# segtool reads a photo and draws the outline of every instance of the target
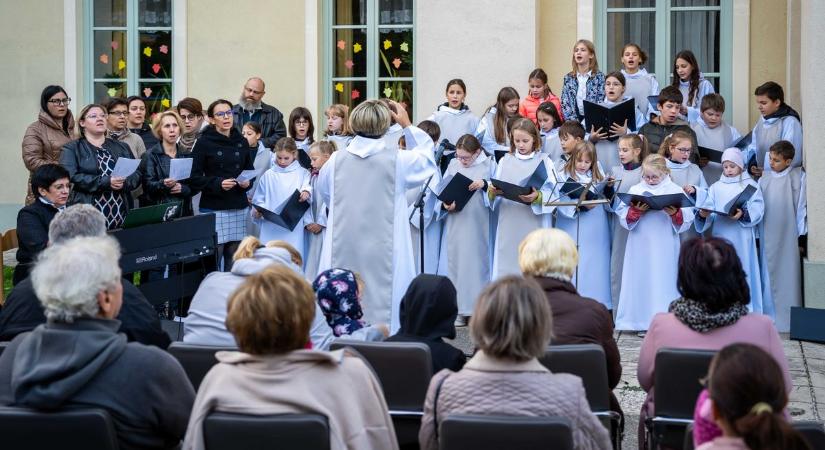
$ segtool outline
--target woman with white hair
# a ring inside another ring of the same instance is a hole
[[[390,323],[392,333],[399,329],[399,307],[401,298],[416,273],[412,250],[406,195],[407,190],[423,185],[436,171],[433,153],[433,142],[427,133],[412,125],[405,108],[394,102],[395,112],[379,100],[367,100],[354,108],[350,115],[350,125],[356,136],[345,149],[334,153],[323,167],[316,183],[316,193],[329,208],[328,221],[321,253],[319,272],[336,267],[343,267],[361,274],[369,288],[363,299],[367,321],[373,323]],[[401,152],[388,148],[382,136],[386,134],[392,120],[403,128],[408,151]],[[359,237],[369,236],[368,241]]]
[[[121,448],[168,448],[176,446],[183,436],[194,399],[194,391],[179,363],[167,353],[157,348],[136,343],[128,343],[125,335],[117,332],[120,322],[114,319],[121,309],[123,292],[118,262],[120,253],[117,242],[112,237],[80,237],[49,247],[43,251],[31,275],[34,288],[45,309],[47,323],[15,338],[0,357],[0,404],[50,410],[72,407],[97,407],[108,411],[112,417]]]

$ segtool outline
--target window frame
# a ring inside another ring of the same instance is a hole
[[[655,75],[661,88],[671,84],[672,58],[676,55],[671,53],[672,38],[671,33],[672,12],[685,11],[720,11],[719,52],[720,61],[718,72],[702,72],[706,75],[719,78],[719,93],[726,99],[725,119],[729,124],[734,116],[732,69],[733,27],[733,0],[720,0],[719,6],[671,6],[674,0],[656,1],[655,6],[645,7],[607,8],[607,0],[594,0],[594,32],[597,57],[604,67],[621,69],[621,64],[614,66],[613,62],[618,55],[607,55],[607,14],[613,12],[655,12],[655,35],[656,49],[643,49],[649,53],[655,52],[656,67],[646,69]]]

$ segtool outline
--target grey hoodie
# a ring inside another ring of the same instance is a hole
[[[117,332],[121,322],[114,320],[83,318],[71,323],[47,323],[15,338],[0,358],[0,404],[45,409],[55,409],[74,406],[99,407],[109,411],[114,421],[121,448],[168,448],[176,445],[183,436],[194,399],[194,391],[179,363],[163,350],[137,343],[127,343],[126,336]]]

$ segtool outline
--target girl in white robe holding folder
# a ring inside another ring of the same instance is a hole
[[[304,227],[306,231],[306,255],[304,256],[305,274],[308,279],[314,280],[320,271],[318,270],[324,233],[327,223],[327,208],[319,196],[315,195],[311,197],[310,217],[305,220]],[[310,173],[310,185],[314,192],[320,170],[335,151],[335,144],[327,140],[323,140],[314,143],[310,146],[308,154],[310,158],[312,169]]]

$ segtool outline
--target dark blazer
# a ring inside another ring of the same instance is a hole
[[[66,144],[63,148],[60,163],[70,174],[70,180],[73,185],[68,204],[70,205],[79,203],[92,204],[96,194],[102,191],[111,191],[110,176],[101,176],[98,166],[96,148],[82,137]],[[103,147],[109,151],[115,159],[122,158],[133,159],[132,152],[125,143],[106,138]],[[140,169],[127,178],[122,189],[116,193],[122,197],[127,208],[130,203],[131,192],[139,186],[141,178]]]
[[[159,143],[159,141],[154,135],[149,125],[144,123],[140,128],[129,128],[129,131],[136,134],[142,138],[144,145],[147,149]]]
[[[192,150],[193,164],[192,175],[189,185],[193,190],[202,192],[199,207],[214,210],[229,210],[246,208],[249,204],[246,193],[253,185],[251,181],[248,188],[244,189],[237,185],[225,192],[220,185],[223,180],[236,177],[244,170],[252,170],[255,156],[250,150],[246,139],[236,130],[232,128],[229,137],[225,136],[217,131],[214,126],[210,125],[203,130]]]
[[[283,115],[278,109],[265,103],[262,103],[259,117],[254,117],[255,121],[261,125],[261,139],[267,148],[273,148],[278,139],[286,136],[287,132]],[[233,108],[233,115],[234,127],[240,134],[244,124],[251,120],[246,113],[245,113],[240,104],[236,104]]]
[[[141,205],[154,205],[176,201],[183,201],[183,216],[192,216],[192,200],[193,192],[189,185],[189,180],[181,180],[181,194],[170,194],[171,189],[162,182],[169,176],[171,159],[164,151],[160,143],[144,152],[141,164],[144,195],[141,199]],[[184,151],[182,146],[178,145],[176,158],[191,158],[193,154]]]
[[[157,313],[141,292],[129,281],[122,279],[123,291],[123,300],[121,310],[117,318],[121,322],[119,332],[126,334],[128,340],[156,346],[166,350],[171,341],[169,336],[161,327]],[[12,289],[0,314],[0,341],[9,341],[19,334],[30,331],[39,325],[46,322],[43,307],[36,295],[30,276],[24,280]]]
[[[14,271],[13,284],[16,285],[28,276],[32,264],[36,257],[46,246],[48,242],[48,230],[50,222],[58,212],[56,208],[37,199],[33,203],[21,209],[18,213],[16,227],[19,245],[16,255],[18,263]]]

